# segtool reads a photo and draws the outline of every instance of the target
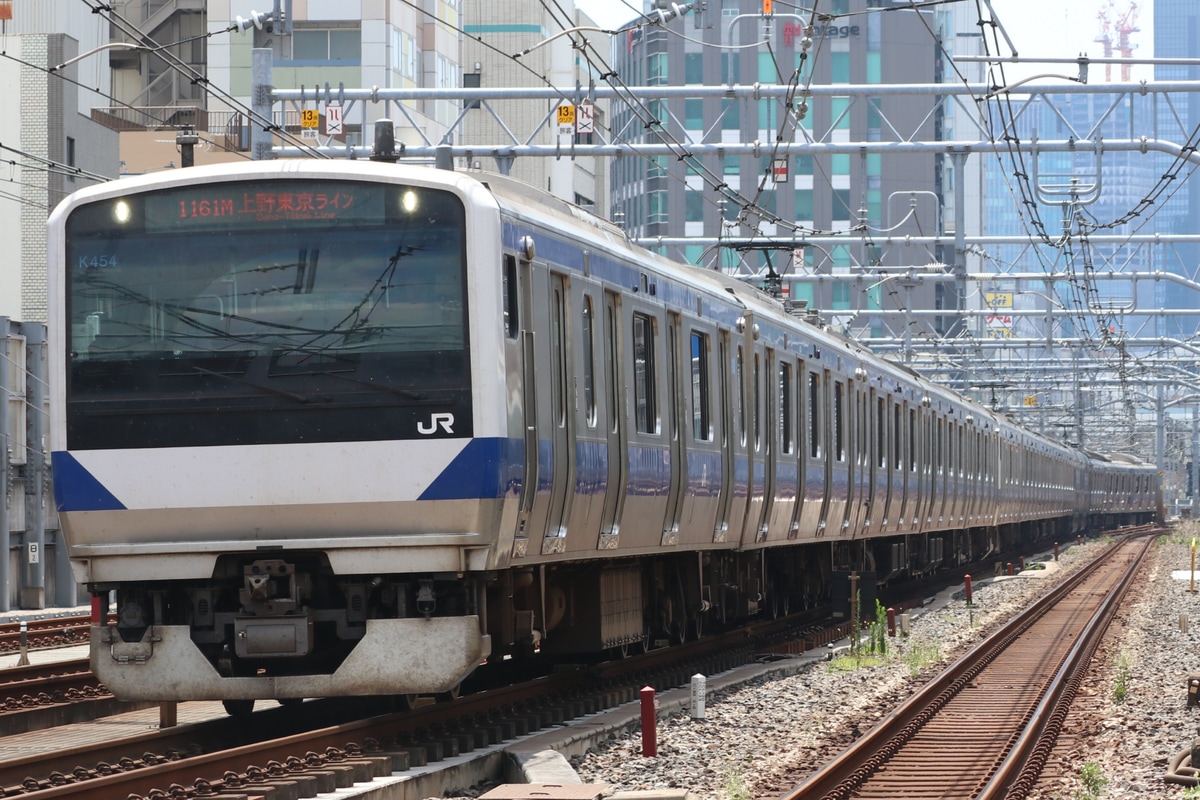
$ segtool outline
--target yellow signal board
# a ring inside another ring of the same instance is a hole
[[[1013,292],[987,292],[985,295],[985,303],[987,308],[1013,308]]]

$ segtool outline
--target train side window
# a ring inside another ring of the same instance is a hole
[[[585,296],[582,310],[583,384],[584,400],[587,424],[590,427],[595,427],[597,421],[595,389],[594,315],[593,302],[591,296]]]
[[[822,441],[820,412],[822,408],[820,386],[820,375],[814,371],[810,371],[808,377],[808,401],[807,406],[808,418],[809,456],[813,458],[820,458]]]
[[[845,384],[841,381],[836,381],[834,385],[833,408],[833,445],[835,461],[844,462],[846,458],[845,445]]]
[[[709,367],[709,336],[703,333],[691,332],[691,371],[693,436],[696,441],[711,441]]]
[[[805,441],[807,418],[807,399],[805,391],[806,369],[804,361],[799,361],[795,367],[795,380],[793,392],[795,411],[795,448],[794,452],[801,455],[805,454],[807,445]]]
[[[936,474],[941,474],[943,466],[943,447],[944,421],[941,417],[936,420],[936,426],[933,465]]]
[[[505,255],[503,259],[503,275],[504,321],[506,336],[511,339],[516,338],[519,330],[517,269],[515,256]]]
[[[621,408],[621,390],[622,382],[620,378],[621,370],[619,366],[618,355],[617,336],[618,328],[615,305],[610,294],[605,305],[605,346],[608,386],[608,410],[610,431],[615,434],[619,431]]]
[[[738,430],[740,438],[740,445],[744,447],[747,441],[747,430],[745,408],[745,379],[744,356],[743,348],[739,345],[736,353],[734,399],[736,405],[738,418]]]
[[[917,457],[917,444],[918,434],[916,409],[909,409],[907,432],[909,460],[909,471],[916,474],[918,468]]]
[[[964,426],[960,425],[959,438],[960,473],[965,476],[973,475],[974,467],[972,441],[971,437],[967,433]]]
[[[900,402],[893,402],[892,437],[893,435],[892,466],[893,469],[901,469],[903,461],[903,410]]]
[[[955,423],[949,420],[947,423],[946,444],[947,450],[945,461],[947,474],[954,478],[957,468],[956,458],[957,458],[955,443],[956,441],[955,430]]]
[[[781,362],[779,366],[779,424],[781,447],[784,454],[794,454],[793,416],[792,375],[792,367],[790,363]]]
[[[761,391],[762,371],[760,367],[760,355],[755,352],[753,362],[753,388],[752,397],[753,401],[751,409],[754,439],[754,450],[757,452],[761,450],[762,439],[761,432],[761,409],[762,395]]]
[[[553,292],[553,306],[551,315],[554,381],[558,390],[555,399],[555,411],[557,423],[561,428],[566,425],[567,405],[567,370],[566,366],[567,346],[565,326],[565,289],[560,278],[556,277]]]
[[[634,392],[635,398],[636,427],[639,432],[652,434],[657,432],[657,414],[656,393],[657,381],[654,354],[654,335],[653,320],[647,315],[634,313],[633,319]]]
[[[885,468],[887,463],[887,452],[886,425],[887,421],[886,414],[886,399],[879,396],[876,400],[876,465],[880,468]]]
[[[870,412],[870,403],[866,390],[860,390],[855,392],[856,400],[856,429],[855,436],[857,445],[856,450],[856,463],[865,466],[870,465],[869,449],[871,445],[869,434]]]
[[[730,400],[729,374],[726,368],[728,360],[729,337],[728,332],[722,331],[720,336],[718,358],[719,394],[721,402],[720,416],[721,446],[726,448],[729,444],[730,416],[729,404]]]

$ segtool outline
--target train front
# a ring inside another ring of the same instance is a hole
[[[483,620],[484,577],[495,565],[498,524],[506,506],[502,414],[479,401],[504,402],[494,336],[470,339],[472,313],[481,330],[499,330],[499,288],[488,273],[467,280],[471,259],[498,260],[499,223],[480,184],[449,173],[376,164],[275,163],[176,171],[170,177],[123,180],[75,194],[51,216],[52,460],[56,499],[76,578],[105,603],[115,595],[117,624],[92,628],[92,667],[97,677],[122,699],[221,699],[241,709],[255,699],[450,691],[490,653]]]

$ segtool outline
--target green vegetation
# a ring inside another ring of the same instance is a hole
[[[908,667],[911,675],[916,675],[920,670],[929,665],[940,661],[942,657],[941,643],[924,640],[912,640],[909,644],[904,656],[904,660]]]
[[[850,652],[850,654],[832,659],[829,663],[828,672],[850,672],[858,669],[878,666],[888,663],[886,656],[857,653]]]
[[[887,612],[877,599],[875,605],[875,618],[869,627],[869,653],[884,656],[887,652]]]
[[[1181,544],[1190,545],[1193,540],[1200,536],[1200,521],[1194,520],[1182,520],[1171,527],[1170,533],[1159,537],[1159,541],[1165,540],[1172,544]]]
[[[725,775],[725,782],[720,793],[722,798],[726,800],[751,800],[751,794],[743,776],[739,770],[735,768],[730,768]]]
[[[1075,800],[1096,800],[1103,793],[1108,781],[1104,776],[1099,765],[1090,762],[1082,766],[1080,773],[1081,786],[1075,796]]]
[[[1110,695],[1111,702],[1116,705],[1122,704],[1127,700],[1128,690],[1128,684],[1131,678],[1132,672],[1127,654],[1123,653],[1116,657],[1114,664],[1116,668],[1116,675]]]
[[[1180,796],[1186,800],[1200,800],[1200,785],[1186,788]]]

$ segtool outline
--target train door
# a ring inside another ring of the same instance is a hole
[[[827,403],[825,397],[826,390],[822,372],[811,365],[807,370],[803,369],[803,419],[804,441],[802,447],[802,459],[804,463],[799,531],[800,537],[818,537],[824,534],[826,526],[831,468],[827,457],[828,443],[826,428]]]
[[[982,500],[983,485],[985,478],[983,472],[983,457],[984,443],[982,431],[977,427],[973,427],[970,438],[972,475],[971,479],[970,506],[968,517],[968,523],[972,525],[978,524],[980,520]]]
[[[717,519],[713,535],[714,544],[727,541],[733,504],[735,464],[733,439],[735,434],[732,374],[730,369],[731,357],[731,344],[729,332],[724,330],[719,333],[717,374],[718,378],[718,406],[716,439],[720,445],[721,463]]]
[[[903,408],[898,398],[889,395],[885,412],[888,417],[888,425],[889,431],[886,464],[886,490],[882,524],[885,531],[894,532],[900,529],[898,516],[901,512],[903,492]]]
[[[627,455],[629,476],[622,519],[622,549],[658,547],[664,542],[663,530],[670,484],[669,451],[669,412],[663,413],[670,399],[665,379],[669,366],[664,343],[667,339],[665,320],[658,309],[641,303],[637,298],[630,298],[624,311],[624,327],[628,337],[626,375],[630,378],[629,429]]]
[[[871,389],[867,395],[869,399],[864,410],[869,430],[867,454],[867,472],[864,488],[864,518],[863,525],[865,534],[878,534],[884,531],[887,490],[886,462],[887,458],[887,423],[885,399],[877,394],[877,390]]]
[[[666,399],[668,406],[664,415],[669,430],[665,431],[668,443],[668,460],[669,484],[662,540],[664,546],[678,543],[680,517],[687,477],[687,453],[682,428],[683,391],[682,387],[683,371],[681,367],[682,328],[680,316],[672,313],[667,315],[666,325],[667,333],[667,384]]]
[[[620,311],[616,294],[605,290],[602,314],[602,347],[605,384],[602,400],[605,412],[606,462],[606,489],[597,545],[599,550],[615,549],[619,542],[620,523],[628,482],[627,455],[628,445],[627,422],[625,415],[625,383],[622,379],[623,372],[621,338]]]
[[[525,424],[525,457],[520,520],[514,555],[525,556],[529,543],[541,542],[538,552],[545,554],[564,552],[567,487],[573,475],[573,450],[570,431],[574,424],[568,419],[565,381],[569,372],[566,323],[567,311],[566,282],[563,276],[551,273],[542,265],[532,263],[522,290],[528,325],[522,336],[523,370],[522,390]]]
[[[799,417],[797,410],[799,406],[795,365],[789,354],[785,353],[778,360],[778,367],[775,373],[775,384],[771,389],[777,410],[773,416],[777,421],[777,435],[774,441],[774,487],[771,493],[771,511],[767,518],[768,537],[773,541],[795,538],[798,527],[803,458],[798,446]]]
[[[746,400],[748,408],[748,447],[750,484],[742,535],[743,545],[763,541],[769,503],[771,478],[769,462],[772,454],[771,442],[774,429],[770,407],[769,392],[765,390],[765,384],[771,371],[770,352],[750,346],[750,385]]]
[[[915,411],[906,400],[902,407],[903,431],[904,431],[903,458],[899,467],[903,490],[901,497],[901,507],[898,513],[898,522],[901,531],[913,531],[915,527],[915,515],[914,510],[917,499],[917,435],[915,419],[916,415]]]
[[[790,374],[781,375],[781,383],[787,379],[791,386],[791,401],[789,414],[792,418],[791,431],[791,456],[788,463],[795,468],[794,481],[794,498],[786,535],[788,539],[798,538],[801,530],[801,520],[804,509],[807,453],[806,440],[806,398],[805,391],[807,375],[804,361],[796,361],[794,369]],[[786,436],[781,441],[788,442]]]
[[[777,442],[780,424],[780,395],[772,383],[777,369],[775,351],[769,348],[762,355],[762,370],[757,381],[760,395],[756,403],[757,412],[760,416],[759,431],[761,444],[758,462],[763,476],[763,502],[757,526],[757,541],[766,542],[769,530],[768,526],[776,494],[778,449]]]
[[[827,512],[825,518],[830,533],[840,537],[848,526],[851,467],[850,463],[852,455],[848,450],[850,444],[848,430],[852,416],[848,407],[850,402],[848,395],[846,381],[827,370],[823,379],[829,391],[827,395],[828,409],[827,417],[829,477],[827,481]]]
[[[601,293],[598,285],[581,276],[575,276],[570,283],[571,293],[569,307],[574,310],[573,355],[577,368],[574,375],[568,375],[567,386],[575,402],[568,402],[568,414],[573,417],[575,437],[574,445],[575,479],[569,487],[567,535],[567,551],[572,552],[590,551],[595,548],[608,491],[608,463],[610,456],[606,434],[608,426],[608,410],[603,400],[607,387],[602,348],[602,308],[599,308]],[[585,272],[590,255],[584,253]]]
[[[946,424],[946,477],[943,494],[942,513],[946,527],[951,528],[955,527],[958,521],[957,517],[958,507],[961,501],[960,470],[960,426],[954,421],[947,419]]]
[[[931,516],[934,529],[942,529],[945,521],[944,510],[946,491],[946,474],[947,470],[946,459],[945,421],[936,411],[933,419],[934,441],[934,474],[933,479],[934,489],[931,495],[932,501]]]
[[[866,410],[867,404],[867,390],[864,384],[851,379],[847,384],[848,451],[847,460],[849,470],[846,508],[842,528],[851,538],[862,535],[865,512],[866,492],[865,482],[869,474],[870,465],[867,451],[869,447],[869,434]]]
[[[729,495],[728,522],[729,540],[740,542],[745,528],[750,495],[752,470],[750,448],[749,425],[750,418],[749,357],[743,341],[731,341],[731,360],[722,367],[728,371],[729,384],[728,393],[731,426],[727,449],[730,454],[732,480]]]
[[[575,372],[572,355],[568,305],[569,299],[567,281],[563,274],[549,273],[548,337],[543,342],[545,357],[538,362],[547,365],[548,397],[549,403],[539,409],[539,447],[549,447],[548,468],[539,475],[539,481],[550,479],[546,496],[545,529],[541,554],[562,553],[566,548],[566,527],[572,495],[569,489],[574,483],[576,462],[574,416],[570,411],[571,394],[568,384]],[[539,484],[539,496],[543,493]]]
[[[681,383],[686,400],[680,434],[688,437],[683,456],[686,460],[686,482],[682,490],[680,520],[681,539],[686,534],[688,543],[692,548],[710,544],[713,540],[718,523],[721,498],[722,475],[721,420],[713,412],[713,376],[719,371],[713,346],[714,330],[694,323],[683,342],[688,356]]]
[[[532,262],[522,260],[527,269],[522,271],[518,286],[520,317],[522,324],[520,335],[521,367],[520,391],[524,437],[520,508],[513,552],[514,558],[527,556],[529,539],[540,536],[544,528],[544,520],[535,519],[534,512],[539,490],[539,479],[543,457],[538,436],[539,387],[536,376],[536,347],[535,326],[542,322],[534,317],[534,274],[539,270]]]
[[[890,430],[889,397],[878,395],[875,399],[875,434],[874,438],[876,450],[873,462],[876,471],[872,481],[873,493],[871,516],[875,532],[885,533],[889,524],[888,513],[891,485],[890,465],[891,461],[890,445],[891,441]]]
[[[921,413],[922,421],[921,425],[922,433],[921,447],[922,451],[922,491],[920,520],[922,533],[933,529],[934,519],[934,503],[937,496],[936,485],[937,466],[936,430],[934,419],[935,413],[927,407]]]

